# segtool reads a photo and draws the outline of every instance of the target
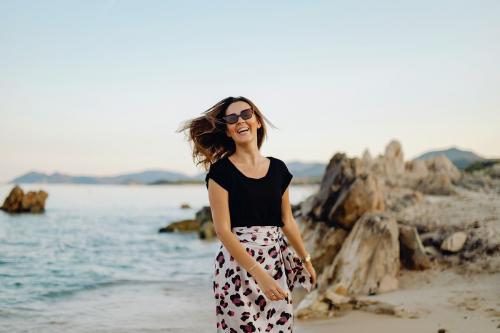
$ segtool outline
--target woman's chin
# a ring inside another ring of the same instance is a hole
[[[251,142],[253,140],[253,136],[250,134],[246,134],[248,135],[237,135],[235,139],[236,142],[240,143],[244,143]]]

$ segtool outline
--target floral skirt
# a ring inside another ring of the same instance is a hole
[[[312,288],[312,278],[301,262],[294,250],[288,246],[280,227],[276,226],[253,226],[249,227],[233,227],[232,231],[246,250],[277,282],[282,289],[288,293],[288,297],[282,300],[271,300],[261,291],[254,277],[241,266],[230,254],[222,242],[214,261],[213,287],[216,306],[217,332],[292,332],[294,319],[291,293],[295,285],[300,284],[309,292]]]

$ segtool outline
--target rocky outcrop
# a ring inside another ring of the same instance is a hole
[[[471,166],[465,170],[471,170],[461,175],[463,176],[457,181],[457,185],[458,185],[469,190],[480,192],[495,192],[496,194],[500,194],[500,161],[495,160],[491,161],[487,161],[483,163],[478,162]]]
[[[45,210],[45,202],[48,196],[48,193],[42,190],[36,191],[30,191],[25,194],[23,190],[17,184],[10,192],[3,204],[0,208],[1,209],[8,213],[43,213]]]
[[[456,194],[454,187],[461,177],[461,173],[449,159],[442,155],[426,160],[422,160],[404,161],[404,156],[401,145],[397,140],[392,140],[386,147],[384,155],[380,155],[367,164],[367,168],[378,178],[382,184],[391,188],[407,188],[420,191],[425,194],[446,195],[451,195]],[[365,156],[369,156],[369,152],[365,152]],[[369,159],[364,157],[363,160],[368,161]]]
[[[299,302],[296,313],[298,317],[306,318],[327,316],[338,311],[359,306],[358,297],[387,292],[398,288],[398,273],[401,269],[424,270],[443,264],[444,266],[469,260],[473,261],[485,255],[500,253],[499,237],[491,237],[490,218],[498,221],[494,211],[485,211],[485,222],[477,222],[472,226],[454,225],[460,212],[456,210],[448,212],[449,220],[440,220],[439,215],[463,197],[461,183],[465,176],[444,155],[427,160],[404,161],[404,155],[400,143],[393,139],[385,149],[385,154],[374,158],[365,149],[362,159],[350,158],[341,153],[336,153],[327,166],[318,191],[296,205],[292,209],[306,248],[310,253],[318,278],[318,288],[308,294]],[[363,302],[365,308],[387,309],[388,313],[397,314],[399,309],[386,304],[371,305]],[[488,171],[488,179],[494,179],[495,172]],[[428,197],[435,198],[431,202]]]
[[[414,226],[399,225],[400,255],[401,261],[406,268],[411,269],[423,270],[431,267],[431,263],[429,258],[422,243],[417,230]]]
[[[199,210],[196,214],[196,218],[200,223],[199,237],[202,239],[213,239],[217,237],[214,227],[212,219],[212,216],[210,206],[204,206],[203,208]]]
[[[375,213],[365,213],[357,222],[343,243],[341,248],[331,265],[325,268],[318,280],[319,289],[320,293],[329,289],[338,294],[347,295],[355,295],[362,294],[369,295],[396,289],[398,285],[397,276],[400,267],[399,254],[398,228],[396,220],[387,213],[379,212]]]
[[[373,172],[377,175],[382,176],[385,178],[393,178],[404,173],[405,171],[404,154],[400,143],[396,140],[392,140],[385,148],[385,154],[377,156],[372,162],[368,166],[372,172]]]
[[[166,226],[159,229],[160,234],[161,233],[176,232],[189,232],[198,231],[200,228],[200,222],[196,220],[191,219],[187,219],[185,220],[184,220],[173,222]]]
[[[197,212],[194,219],[188,219],[177,221],[172,222],[166,226],[159,229],[158,233],[179,232],[198,232],[200,239],[211,239],[216,237],[216,233],[213,224],[211,214],[211,210],[209,206],[204,206]]]
[[[348,234],[348,231],[342,228],[329,227],[325,222],[314,222],[311,220],[303,220],[299,225],[299,229],[306,248],[310,252],[313,265],[318,272],[323,271],[325,267],[331,265],[341,248]]]
[[[366,212],[382,211],[385,209],[383,196],[377,180],[371,173],[367,171],[362,160],[356,158],[348,159],[344,153],[338,153],[333,156],[328,165],[322,179],[319,191],[308,199],[301,208],[301,213],[303,217],[309,218],[327,223],[330,226],[341,226],[346,229],[351,229],[356,221]]]

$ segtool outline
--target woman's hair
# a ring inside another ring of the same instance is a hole
[[[257,141],[259,150],[267,134],[266,126],[263,120],[265,119],[272,127],[276,128],[260,111],[254,103],[245,97],[240,96],[236,97],[227,97],[220,101],[204,112],[204,115],[185,121],[177,132],[188,130],[187,140],[192,142],[192,156],[197,166],[200,162],[207,171],[208,166],[224,156],[233,154],[236,149],[235,144],[232,138],[226,135],[226,124],[222,117],[225,116],[225,113],[230,104],[239,101],[247,102],[251,107],[255,115],[262,125],[257,131]]]

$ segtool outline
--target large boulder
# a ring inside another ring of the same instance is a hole
[[[200,223],[200,229],[198,233],[200,238],[203,239],[213,239],[217,237],[216,233],[212,219],[211,209],[210,206],[204,206],[203,208],[199,210],[196,214],[196,218]]]
[[[200,227],[200,225],[199,221],[191,219],[184,219],[186,220],[177,221],[173,222],[166,226],[159,229],[160,234],[161,233],[182,232],[189,232],[198,231]]]
[[[439,195],[451,195],[458,194],[454,187],[449,176],[445,174],[437,174],[433,173],[428,175],[428,176],[424,178],[419,180],[415,188],[419,191],[426,194]]]
[[[210,206],[204,206],[196,212],[194,219],[189,219],[177,221],[172,222],[166,226],[159,229],[158,232],[160,233],[177,232],[198,232],[199,238],[202,239],[212,239],[217,236],[213,225]]]
[[[400,255],[400,259],[404,266],[410,269],[423,270],[427,269],[431,267],[431,262],[427,255],[416,228],[412,226],[399,225]]]
[[[390,179],[396,176],[401,174],[405,172],[405,167],[404,156],[401,144],[398,140],[391,140],[385,148],[385,153],[376,157],[370,165],[371,171],[378,176],[382,177],[384,179]]]
[[[301,215],[305,218],[311,218],[315,220],[323,221],[330,226],[341,226],[347,229],[351,229],[355,221],[366,212],[381,211],[385,210],[384,199],[377,180],[371,173],[366,171],[363,161],[357,158],[348,159],[344,153],[336,153],[330,161],[326,169],[322,179],[319,191],[313,196],[307,199],[305,203],[301,207]]]
[[[386,146],[384,155],[380,155],[371,162],[368,156],[363,156],[363,160],[370,170],[379,180],[381,186],[387,186],[391,188],[407,188],[420,191],[425,194],[446,195],[456,194],[454,187],[462,177],[462,173],[458,169],[446,156],[440,155],[424,160],[420,160],[404,161],[404,154],[400,143],[396,140],[393,140]]]
[[[3,204],[0,208],[1,209],[9,213],[43,213],[45,210],[45,202],[48,196],[48,193],[42,190],[36,191],[30,191],[25,194],[23,190],[17,184],[10,192]]]
[[[372,213],[365,213],[356,223],[342,245],[331,266],[324,269],[317,281],[321,292],[329,289],[337,294],[352,295],[364,294],[369,295],[385,292],[397,289],[398,285],[397,277],[400,269],[400,254],[398,225],[393,216],[383,212],[376,212]]]
[[[304,245],[311,255],[312,262],[317,272],[321,272],[325,267],[331,264],[338,253],[348,233],[345,229],[337,227],[329,227],[326,223],[321,221],[300,220],[299,227],[304,244]]]

